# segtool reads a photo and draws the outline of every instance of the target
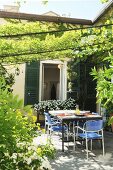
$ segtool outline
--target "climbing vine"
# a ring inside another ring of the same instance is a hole
[[[112,53],[113,47],[113,25],[112,16],[110,12],[111,19],[104,21],[104,25],[90,26],[63,24],[59,23],[59,24],[54,23],[38,22],[27,22],[23,21],[19,23],[9,23],[0,26],[0,62],[9,63],[14,63],[25,62],[33,60],[46,59],[58,59],[63,60],[66,58],[78,58],[85,59],[89,56],[95,56],[95,60],[99,62],[100,62],[107,53],[110,52]]]

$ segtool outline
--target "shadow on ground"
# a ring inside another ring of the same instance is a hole
[[[102,155],[102,150],[98,141],[95,141],[93,145],[93,149],[90,153],[89,151],[89,158],[87,162],[86,155],[85,146],[84,146],[79,143],[77,145],[75,151],[73,151],[73,143],[67,144],[65,144],[65,152],[62,152],[61,147],[61,142],[58,136],[53,136],[53,138],[52,140],[55,147],[57,151],[56,155],[54,160],[51,161],[52,170],[113,170],[113,133],[109,132],[105,132],[105,156]]]

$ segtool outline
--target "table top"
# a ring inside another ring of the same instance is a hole
[[[102,119],[102,116],[98,115],[96,115],[89,112],[91,111],[80,111],[79,115],[78,113],[77,115],[75,110],[55,110],[53,111],[49,111],[49,113],[53,116],[57,116],[57,118],[63,121],[67,121],[82,120],[93,120]]]
[[[70,115],[71,115],[76,113],[76,110],[50,110],[49,113],[53,116],[57,116],[61,114]],[[86,111],[84,110],[79,112],[81,113],[79,114],[90,113],[90,111]]]
[[[57,116],[60,120],[93,120],[94,118],[94,120],[98,119],[102,119],[102,116],[98,115],[85,115],[87,116],[83,115],[85,116],[81,115],[75,115],[69,116],[71,115],[67,116],[63,115],[65,116],[59,116],[61,115]]]

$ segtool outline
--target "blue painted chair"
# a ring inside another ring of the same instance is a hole
[[[81,139],[85,140],[86,144],[87,158],[88,160],[88,142],[90,139],[91,143],[91,150],[92,148],[92,141],[97,139],[102,141],[103,154],[103,156],[105,151],[104,147],[104,143],[103,128],[103,120],[88,120],[90,121],[86,121],[84,124],[83,128],[82,128],[78,126],[76,128],[80,129],[81,131],[81,133],[76,134],[78,138],[83,138]],[[75,132],[74,135],[74,145],[76,144],[75,141]]]
[[[45,116],[45,124],[47,127],[47,133],[51,135],[52,132],[62,132],[62,128],[65,128],[64,129],[64,130],[67,134],[68,136],[68,130],[67,126],[64,126],[62,127],[61,122],[60,122],[57,120],[52,119],[48,113],[46,112],[44,112]]]
[[[61,122],[55,118],[51,117],[48,112],[44,112],[45,118],[45,130],[49,129],[48,128],[48,125],[51,120],[52,125],[53,124],[59,124]]]

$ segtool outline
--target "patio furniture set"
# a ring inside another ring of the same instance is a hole
[[[45,116],[45,128],[49,136],[51,137],[52,133],[55,132],[61,132],[62,148],[63,153],[64,151],[64,143],[67,142],[74,142],[74,149],[75,151],[77,141],[85,141],[87,156],[87,160],[88,158],[88,146],[89,140],[91,143],[91,151],[92,149],[92,142],[93,140],[97,140],[101,141],[103,152],[103,156],[104,154],[104,144],[103,127],[103,123],[102,116],[101,116],[96,113],[90,113],[90,111],[81,111],[78,113],[77,114],[75,110],[56,110],[54,111],[44,112]],[[66,138],[65,136],[66,133]]]

